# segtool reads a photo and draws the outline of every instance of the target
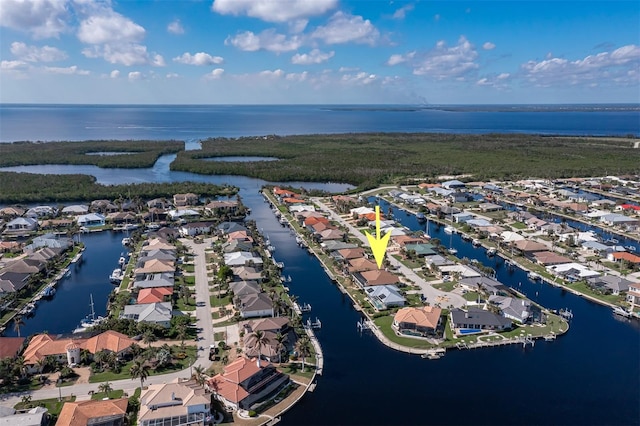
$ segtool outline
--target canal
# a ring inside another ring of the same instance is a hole
[[[395,424],[574,424],[637,424],[640,417],[640,334],[637,323],[620,321],[613,317],[611,310],[551,286],[529,282],[522,271],[506,271],[498,257],[488,258],[483,248],[474,248],[454,234],[452,241],[460,257],[467,257],[496,268],[498,280],[522,291],[547,308],[571,308],[576,316],[568,333],[554,342],[537,341],[533,348],[516,346],[449,352],[441,359],[433,361],[390,350],[368,333],[360,334],[355,327],[361,315],[355,311],[348,296],[342,294],[326,275],[319,262],[296,244],[290,230],[280,225],[258,191],[265,181],[243,177],[202,176],[170,171],[158,164],[151,170],[107,170],[81,166],[39,166],[31,172],[44,173],[87,173],[95,175],[100,183],[198,180],[213,183],[227,183],[240,187],[242,200],[252,211],[251,217],[275,247],[274,258],[285,263],[284,274],[293,277],[289,287],[301,302],[312,304],[311,318],[321,318],[322,328],[317,334],[324,351],[325,369],[314,392],[308,394],[281,419],[283,425],[326,424],[382,425]],[[99,301],[95,292],[96,308],[104,306],[109,288],[107,277],[121,252],[120,239],[103,232],[101,241],[87,245],[86,262],[79,268],[107,285]],[[68,323],[71,329],[88,309],[88,297],[62,298],[57,295],[50,304],[54,317],[65,317],[76,304],[78,316]],[[425,229],[413,216],[398,210],[396,216],[401,223],[411,229]],[[431,223],[429,233],[448,244],[450,237]],[[90,246],[110,246],[108,255],[101,257],[91,255]],[[339,185],[308,184],[306,188],[344,189]],[[38,321],[45,309],[38,311],[32,321]],[[53,330],[43,319],[41,329]]]

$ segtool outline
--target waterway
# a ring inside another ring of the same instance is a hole
[[[311,317],[321,319],[322,327],[317,334],[324,351],[325,369],[314,392],[308,394],[282,418],[282,425],[357,424],[361,425],[416,424],[637,424],[640,419],[640,331],[637,323],[616,320],[609,309],[551,286],[529,282],[522,270],[506,271],[498,257],[488,258],[483,248],[474,248],[455,234],[451,240],[460,257],[476,258],[483,263],[496,268],[499,280],[520,290],[548,308],[571,308],[575,316],[568,333],[554,342],[537,341],[533,348],[516,346],[449,352],[444,358],[434,361],[390,350],[370,334],[360,334],[355,327],[361,315],[355,311],[348,296],[342,294],[328,278],[317,260],[296,245],[294,236],[279,224],[258,190],[266,182],[245,177],[203,176],[168,171],[166,156],[154,168],[145,170],[105,170],[83,166],[39,166],[30,170],[40,173],[91,173],[102,183],[189,180],[238,185],[243,202],[252,210],[251,217],[275,247],[274,258],[285,263],[284,274],[293,277],[289,287],[301,302],[312,304]],[[106,240],[87,245],[86,262],[80,269],[104,282],[121,251],[120,240],[106,233],[95,236]],[[76,304],[82,314],[88,306],[81,296],[65,299],[57,295],[49,305],[61,318]],[[395,214],[400,222],[411,229],[425,229],[413,216],[398,210]],[[52,328],[43,315],[45,309],[37,312],[30,332]],[[450,237],[431,223],[428,233],[448,244]],[[93,255],[90,246],[111,247],[108,256]],[[344,189],[344,185],[309,184],[304,186],[332,190]],[[107,296],[94,294],[96,309],[104,306]],[[68,322],[71,329],[81,315]]]

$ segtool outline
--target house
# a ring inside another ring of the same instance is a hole
[[[262,258],[257,256],[250,252],[246,252],[238,251],[240,252],[224,253],[224,264],[230,267],[243,266],[262,266],[263,262]]]
[[[142,391],[140,398],[140,407],[137,422],[139,426],[186,425],[202,425],[211,423],[211,400],[205,393],[205,389],[193,380],[182,381],[178,378],[168,383],[158,384],[152,384]]]
[[[90,208],[86,205],[82,205],[78,204],[79,205],[70,205],[65,207],[60,211],[64,215],[84,215],[88,213]]]
[[[171,302],[158,302],[156,303],[144,304],[126,305],[123,311],[120,315],[121,318],[132,319],[139,322],[153,323],[169,329],[171,319],[173,314]]]
[[[225,366],[223,372],[213,377],[207,382],[207,386],[218,400],[230,409],[242,409],[249,410],[260,402],[270,399],[289,383],[289,377],[280,372],[269,362],[261,362],[255,359],[248,359],[244,357],[240,357],[233,362]]]
[[[246,357],[255,358],[259,357],[270,362],[282,362],[282,354],[278,349],[278,343],[276,339],[277,333],[269,330],[262,330],[264,338],[262,345],[258,348],[257,339],[251,332],[246,333],[243,342],[244,346],[243,351]]]
[[[112,330],[108,330],[90,338],[70,339],[72,338],[57,338],[47,334],[43,334],[35,335],[30,341],[23,354],[25,364],[32,373],[38,371],[37,363],[48,356],[52,356],[59,362],[66,361],[68,365],[75,365],[79,360],[81,349],[85,349],[92,354],[104,350],[112,352],[121,357],[136,342],[125,335]]]
[[[335,259],[344,262],[355,259],[359,258],[363,258],[365,255],[363,248],[355,248],[353,249],[345,249],[336,251],[332,254]]]
[[[173,197],[173,202],[175,207],[180,207],[196,205],[199,201],[199,196],[195,194],[191,193],[187,193],[185,194],[175,194]]]
[[[362,288],[371,286],[390,285],[403,285],[397,275],[391,273],[384,270],[375,269],[374,270],[359,272],[354,273],[353,276],[357,284]]]
[[[255,320],[247,321],[244,325],[246,331],[250,333],[256,331],[270,331],[274,333],[278,333],[285,334],[290,327],[290,322],[289,318],[285,317],[275,317],[271,318],[267,318]]]
[[[76,221],[78,226],[85,227],[93,227],[104,226],[106,219],[104,215],[97,213],[90,213],[88,214],[82,214],[77,216]]]
[[[109,213],[117,212],[119,209],[117,205],[108,200],[95,200],[90,203],[89,210],[92,212],[96,212],[104,214]]]
[[[63,251],[71,247],[73,242],[70,238],[62,237],[58,236],[54,234],[45,234],[34,238],[31,243],[24,247],[25,251],[34,251],[41,248],[45,247],[55,249],[59,249]]]
[[[502,210],[504,209],[504,207],[500,205],[492,203],[482,203],[478,205],[478,208],[483,212],[492,212]]]
[[[0,270],[0,294],[5,293],[10,293],[21,290],[23,288],[28,284],[32,273],[15,272],[7,270],[7,268],[2,269],[4,270]]]
[[[459,334],[461,330],[485,330],[500,331],[510,329],[513,324],[511,320],[502,316],[489,311],[486,311],[476,307],[470,307],[467,312],[458,308],[451,310],[450,315],[451,327]]]
[[[247,231],[247,228],[240,224],[236,222],[223,222],[217,226],[216,230],[223,234],[228,234],[232,232],[239,231]]]
[[[317,234],[319,239],[322,241],[337,240],[342,240],[345,236],[344,232],[341,231],[337,229],[325,229]]]
[[[119,398],[121,399],[103,400],[90,400],[69,402],[65,402],[56,422],[56,426],[84,426],[88,425],[97,426],[124,426],[128,403],[128,398]]]
[[[461,264],[452,264],[450,265],[443,265],[439,266],[439,271],[442,276],[450,275],[451,276],[456,275],[460,278],[470,278],[479,277],[482,275],[477,270],[465,265]]]
[[[334,240],[331,240],[323,242],[322,241],[321,246],[325,251],[330,252],[341,250],[344,249],[357,248],[359,247],[355,244],[351,243],[346,243],[342,241]]]
[[[136,304],[147,304],[165,302],[170,301],[170,299],[173,294],[173,287],[153,287],[149,288],[142,288],[138,294]]]
[[[532,305],[531,302],[525,299],[519,299],[511,297],[507,297],[498,295],[490,295],[487,301],[499,308],[504,317],[515,321],[519,323],[524,323],[528,322],[531,316],[531,309]]]
[[[513,248],[517,250],[525,256],[530,257],[537,252],[548,251],[548,247],[545,244],[535,241],[523,239],[524,240],[518,240],[513,243]]]
[[[449,190],[453,190],[460,189],[465,187],[464,183],[456,179],[447,181],[441,183],[441,186]]]
[[[136,268],[134,272],[136,276],[136,279],[140,279],[143,275],[160,273],[175,272],[175,266],[173,262],[169,260],[152,259],[145,262],[143,267]]]
[[[227,215],[234,216],[238,214],[240,210],[240,205],[239,201],[235,200],[216,200],[209,203],[205,206],[205,211],[209,214],[214,216],[218,216]]]
[[[433,306],[423,306],[421,307],[406,307],[399,310],[395,315],[393,321],[393,326],[399,333],[404,334],[418,335],[423,337],[436,335],[440,321],[442,311],[439,307]]]
[[[546,268],[549,272],[567,279],[570,281],[576,281],[593,277],[599,276],[600,273],[592,270],[581,264],[572,262],[571,263],[567,263],[550,266]]]
[[[35,206],[37,207],[30,208],[25,214],[26,217],[33,218],[37,218],[47,216],[55,216],[58,210],[50,206]]]
[[[6,337],[0,336],[0,360],[7,358],[15,358],[20,352],[23,346],[25,341],[25,337]]]
[[[484,276],[479,276],[477,277],[464,278],[459,281],[460,287],[464,290],[469,291],[473,291],[485,293],[489,295],[499,295],[506,296],[510,294],[509,287],[494,279]]]
[[[465,223],[469,220],[473,219],[474,215],[470,213],[466,212],[459,212],[461,213],[454,214],[452,217],[454,222],[459,223]]]
[[[222,248],[225,253],[237,252],[239,251],[248,252],[253,248],[253,244],[251,242],[237,239],[223,244]]]
[[[434,249],[433,245],[425,243],[421,243],[417,244],[407,244],[403,247],[407,253],[413,251],[418,257],[422,257],[429,256],[437,254]]]
[[[214,224],[211,222],[193,222],[189,223],[179,226],[179,232],[182,237],[200,235],[205,234],[209,234]]]
[[[533,258],[535,262],[541,265],[548,266],[553,265],[557,265],[571,263],[572,261],[571,259],[553,252],[549,251],[541,251],[539,252],[532,253]]]
[[[404,306],[406,302],[406,300],[395,285],[380,285],[382,286],[367,287],[363,288],[365,293],[373,305],[379,310],[385,310],[393,307]]]
[[[34,231],[38,228],[38,221],[32,218],[26,217],[18,217],[8,222],[5,227],[5,233],[22,233]]]
[[[0,217],[13,217],[13,218],[22,216],[25,214],[25,210],[19,207],[13,206],[9,206],[0,209]]]
[[[600,221],[606,224],[611,226],[622,225],[635,225],[640,223],[640,219],[631,217],[624,215],[615,213],[611,213],[601,217]]]
[[[377,265],[375,262],[364,257],[359,257],[361,258],[356,258],[348,261],[347,271],[352,274],[354,273],[373,270],[377,269]]]
[[[254,267],[244,266],[239,266],[237,267],[232,267],[232,271],[234,276],[234,281],[253,280],[260,281],[264,278],[260,269]]]
[[[269,316],[274,317],[274,309],[272,300],[266,293],[250,293],[250,294],[246,294],[237,298],[236,304],[243,318],[247,318]]]
[[[166,199],[162,198],[155,198],[146,202],[146,204],[149,209],[160,209],[162,210],[167,209],[171,207],[171,205]]]
[[[630,285],[634,283],[622,277],[611,275],[604,275],[602,276],[593,277],[587,279],[587,284],[591,287],[614,295],[618,295],[629,290]]]
[[[165,287],[173,287],[174,283],[174,274],[171,272],[165,273],[149,274],[145,275],[142,279],[134,281],[133,288],[142,288]]]
[[[640,305],[640,282],[636,283],[634,283],[630,284],[627,293],[626,301],[635,306],[636,305]]]
[[[150,251],[145,251],[143,256],[139,257],[136,263],[136,267],[144,267],[146,262],[154,259],[163,261],[172,262],[176,262],[176,255],[173,251],[167,250],[148,250]]]
[[[108,213],[106,217],[106,221],[111,223],[116,224],[132,223],[137,221],[136,215],[130,212],[111,212],[113,213]]]
[[[614,262],[619,262],[626,261],[635,264],[640,264],[640,256],[636,255],[626,252],[612,252],[607,255],[607,259]]]
[[[249,294],[257,294],[261,292],[261,288],[257,281],[236,281],[230,283],[229,286],[230,290],[233,292],[234,296],[239,297]]]
[[[50,419],[47,408],[45,408],[40,406],[32,408],[25,412],[16,412],[15,408],[0,406],[0,426],[46,426],[50,424]]]
[[[201,214],[197,211],[192,209],[175,209],[167,212],[167,217],[171,220],[179,220],[194,219],[198,218]]]

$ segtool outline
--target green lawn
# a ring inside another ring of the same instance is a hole
[[[456,283],[452,281],[447,282],[435,284],[431,286],[439,290],[447,292],[451,292],[455,287]]]
[[[185,311],[192,311],[196,309],[195,302],[195,298],[193,297],[189,297],[188,302],[189,303],[185,303],[183,298],[181,297],[176,300],[175,306],[178,310]]]
[[[529,227],[525,224],[521,222],[514,222],[510,224],[511,227],[517,229],[523,230],[528,228]]]
[[[479,293],[477,292],[472,291],[464,294],[463,297],[465,300],[473,302],[477,301]]]
[[[92,400],[103,400],[103,399],[108,397],[110,399],[118,399],[123,397],[124,391],[120,389],[121,390],[115,390],[111,391],[107,396],[107,394],[102,392],[94,393],[91,397]]]
[[[195,276],[184,276],[184,283],[189,286],[194,286],[195,284]]]
[[[191,264],[183,264],[181,268],[182,268],[184,272],[190,273],[194,273],[195,271],[195,266]]]
[[[583,282],[578,282],[567,285],[568,288],[571,288],[585,294],[593,297],[600,300],[615,304],[621,304],[624,300],[624,296],[609,295],[605,295],[598,293],[591,289],[588,285]]]
[[[414,348],[425,349],[432,348],[435,346],[425,340],[417,338],[401,337],[396,335],[391,326],[393,321],[393,317],[389,316],[384,316],[374,319],[374,322],[380,329],[385,336],[386,337],[393,342],[405,346]]]
[[[38,406],[43,406],[53,415],[58,416],[65,402],[71,402],[75,401],[76,397],[74,396],[67,396],[63,397],[62,401],[58,401],[58,398],[53,398],[49,399],[39,400],[32,401],[27,405],[22,402],[18,403],[13,407],[17,410],[21,410]]]
[[[231,303],[232,301],[232,297],[229,293],[225,296],[220,298],[216,295],[214,295],[210,296],[210,303],[212,307],[218,307],[225,306]]]

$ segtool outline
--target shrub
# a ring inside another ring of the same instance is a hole
[[[249,416],[252,417],[256,417],[257,415],[256,411],[252,410],[251,409],[248,413]]]

